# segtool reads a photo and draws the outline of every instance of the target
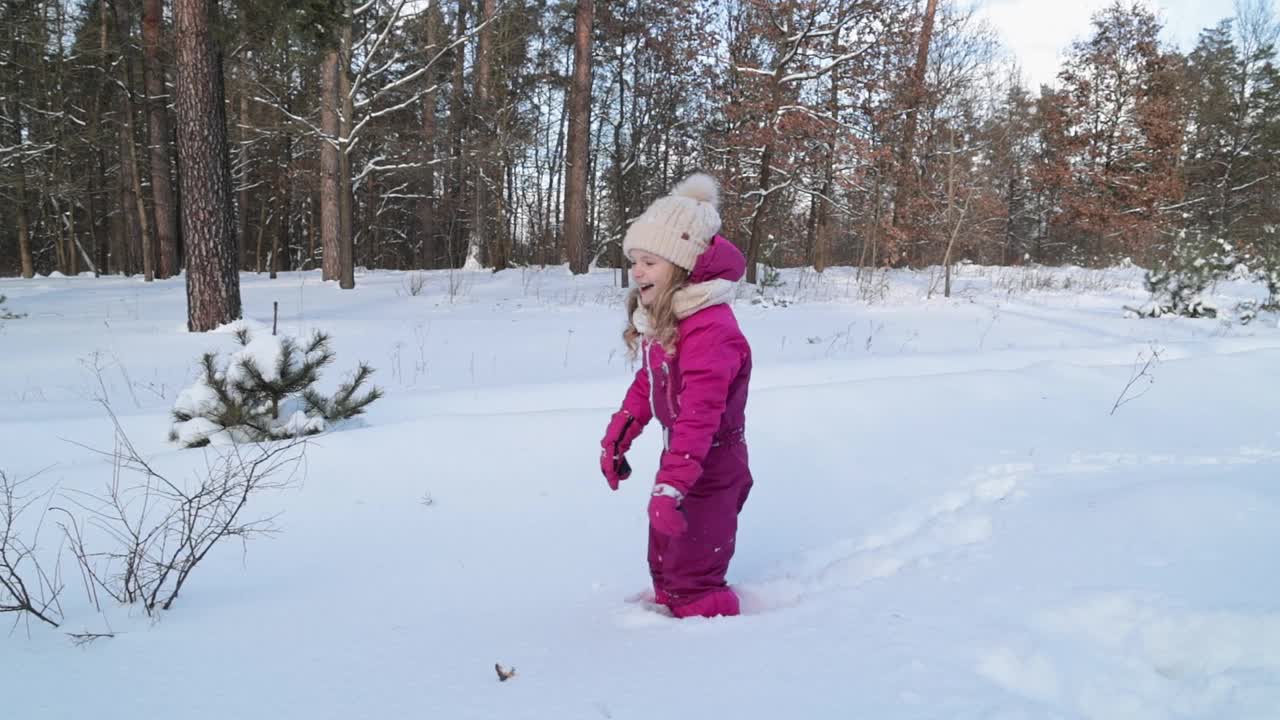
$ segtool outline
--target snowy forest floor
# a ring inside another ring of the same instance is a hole
[[[783,271],[781,288],[742,289],[735,309],[756,356],[747,424],[755,487],[744,511],[730,578],[745,600],[741,618],[675,621],[633,600],[647,588],[645,503],[661,439],[647,432],[629,455],[636,475],[612,494],[597,471],[598,440],[632,376],[620,339],[623,294],[609,270],[575,278],[562,268],[484,272],[359,272],[355,291],[342,291],[313,272],[241,277],[247,324],[269,330],[276,301],[281,333],[331,332],[338,360],[322,377],[328,389],[364,360],[387,395],[364,416],[311,442],[299,485],[255,497],[254,516],[277,514],[278,535],[218,547],[193,574],[174,607],[153,621],[137,606],[90,605],[68,556],[61,560],[65,622],[58,629],[8,616],[0,650],[0,708],[11,718],[667,718],[1275,718],[1280,694],[1280,329],[1273,313],[1245,325],[1230,319],[1130,319],[1121,307],[1145,302],[1140,270],[961,268],[952,298],[927,297],[933,273],[893,271],[859,284],[852,270]],[[32,534],[43,510],[76,491],[100,492],[111,479],[111,463],[84,447],[111,449],[114,427],[96,397],[104,396],[143,455],[178,474],[199,472],[212,450],[180,450],[166,439],[175,395],[195,378],[201,352],[234,348],[231,333],[187,334],[183,282],[54,277],[0,282],[15,318],[0,326],[0,467],[37,499],[20,529]],[[53,518],[44,517],[36,555],[54,569],[62,542]],[[1213,290],[1220,307],[1264,295],[1259,285],[1226,281]],[[78,647],[64,632],[114,632],[115,636]],[[500,684],[495,662],[518,673]]]

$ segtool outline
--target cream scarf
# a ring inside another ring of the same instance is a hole
[[[674,292],[673,299],[673,308],[678,320],[682,320],[705,308],[721,304],[727,304],[734,298],[736,290],[736,282],[721,278],[699,283],[688,284]],[[638,305],[632,317],[632,321],[637,331],[647,338],[652,338],[652,325],[647,309],[642,305]]]

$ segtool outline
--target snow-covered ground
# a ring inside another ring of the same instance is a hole
[[[1253,321],[1125,318],[1121,306],[1145,301],[1139,270],[964,268],[953,299],[925,298],[931,274],[895,272],[860,285],[852,271],[788,272],[762,303],[745,286],[735,307],[756,355],[747,426],[756,486],[745,509],[731,579],[745,599],[742,618],[676,621],[633,600],[647,588],[645,504],[660,441],[648,432],[629,456],[637,473],[611,494],[597,470],[598,439],[631,378],[620,340],[622,295],[607,270],[574,279],[563,269],[425,274],[420,294],[410,273],[367,272],[346,292],[310,273],[241,277],[248,323],[269,329],[277,302],[282,333],[331,332],[338,361],[323,375],[330,389],[363,359],[387,393],[362,420],[321,436],[308,448],[302,484],[256,497],[255,517],[279,512],[279,535],[216,548],[157,622],[135,607],[90,606],[69,557],[62,558],[64,626],[20,622],[0,638],[0,716],[16,718],[696,718],[1275,718],[1280,711],[1280,336],[1275,314]],[[111,479],[111,465],[82,446],[111,448],[112,424],[94,398],[104,394],[141,452],[179,475],[204,468],[206,450],[178,450],[167,438],[174,399],[195,377],[200,353],[237,347],[231,333],[188,334],[182,282],[56,277],[0,281],[10,311],[27,314],[0,327],[0,467],[40,498],[24,517],[29,530],[43,509],[78,491],[101,491]],[[1261,287],[1225,282],[1214,291],[1221,306],[1262,295]],[[61,538],[51,517],[37,539],[46,567],[53,567]],[[109,632],[116,636],[76,647],[63,632]],[[499,683],[493,664],[516,668],[516,677]],[[1160,358],[1125,389],[1154,351]]]

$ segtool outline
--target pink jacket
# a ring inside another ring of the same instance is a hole
[[[670,356],[656,341],[645,346],[643,367],[638,371],[622,406],[642,426],[655,416],[667,433],[657,482],[673,486],[686,495],[702,474],[707,455],[713,447],[733,445],[743,441],[746,402],[751,369],[751,351],[730,306],[720,303],[699,310],[679,322],[676,353]],[[718,280],[738,281],[743,275],[746,263],[744,256],[732,243],[717,234],[691,270],[690,284]]]

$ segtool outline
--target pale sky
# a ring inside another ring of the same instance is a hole
[[[1074,40],[1087,37],[1091,31],[1090,20],[1094,13],[1110,4],[1112,0],[976,0],[979,15],[985,17],[996,27],[1005,45],[1016,58],[1031,89],[1037,88],[1041,83],[1052,84],[1059,68],[1062,55]],[[1145,4],[1155,9],[1164,26],[1162,39],[1186,52],[1193,48],[1201,29],[1214,25],[1220,20],[1234,15],[1233,0],[1144,0]]]

